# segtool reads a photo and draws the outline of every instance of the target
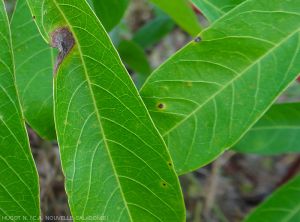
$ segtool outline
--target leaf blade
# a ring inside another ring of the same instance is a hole
[[[234,147],[233,149],[238,152],[247,153],[251,153],[267,155],[275,155],[287,153],[295,153],[300,152],[300,145],[297,137],[300,131],[300,122],[299,124],[300,116],[300,103],[288,103],[286,104],[281,104],[273,105],[268,111],[251,129]]]
[[[190,6],[188,1],[186,0],[173,0],[171,5],[168,0],[150,0],[150,2],[152,2],[158,6],[158,7],[164,11],[172,18],[173,18],[176,23],[192,36],[196,36],[201,30],[201,28],[197,18],[195,14]]]
[[[17,216],[26,218],[35,217],[37,222],[40,215],[39,202],[39,197],[38,176],[30,150],[26,131],[22,115],[15,85],[14,72],[14,66],[10,28],[3,1],[1,1],[0,6],[0,66],[0,97],[1,101],[0,110],[0,166],[1,170],[0,177],[0,217],[9,220],[9,216]]]
[[[249,222],[271,221],[278,222],[284,221],[288,222],[297,221],[300,215],[300,207],[298,202],[300,194],[299,189],[300,181],[300,177],[297,176],[288,182],[273,193],[260,205],[250,213],[244,221]]]
[[[200,39],[190,43],[171,58],[151,75],[141,89],[141,94],[147,106],[154,121],[168,144],[177,172],[183,173],[207,164],[227,149],[233,146],[255,122],[259,119],[275,100],[278,96],[296,77],[299,70],[299,15],[295,9],[300,7],[299,5],[285,1],[276,1],[271,4],[258,3],[250,0],[234,9],[202,33]],[[277,23],[281,30],[271,28],[275,20],[283,23]],[[159,108],[159,104],[164,104],[164,109]],[[283,59],[282,55],[286,56],[288,60]],[[261,26],[251,25],[252,22]]]
[[[208,20],[212,23],[224,15],[232,9],[240,4],[246,0],[221,0],[223,1],[215,0],[192,0],[193,3],[198,7]]]
[[[59,67],[55,82],[55,120],[60,148],[63,168],[66,178],[66,187],[70,206],[73,216],[96,216],[107,215],[112,221],[169,220],[184,220],[184,209],[178,179],[171,164],[169,155],[163,141],[154,126],[138,93],[120,60],[107,34],[84,0],[74,1],[54,0],[56,1],[45,1],[44,8],[51,14],[45,14],[43,18],[45,30],[53,37],[53,31],[57,31],[63,27],[69,30],[75,40],[75,44]],[[41,1],[28,0],[33,10],[41,10]],[[37,18],[38,24],[42,24],[42,18]],[[43,15],[38,11],[36,15]]]
[[[134,35],[132,39],[135,42],[141,46],[141,47],[146,48],[150,47],[158,42],[173,29],[175,24],[174,23],[172,19],[168,16],[164,14],[160,15],[158,15],[153,19],[140,28]]]
[[[24,112],[25,117],[28,123],[41,137],[52,140],[56,138],[55,131],[53,113],[53,71],[54,63],[52,58],[54,53],[44,41],[41,37],[34,22],[26,1],[21,1],[17,0],[15,8],[11,21],[13,47],[16,69],[16,82],[20,97],[21,102]],[[38,62],[33,61],[38,59]]]
[[[102,0],[100,1],[96,0],[92,0],[94,9],[101,22],[108,32],[112,30],[121,20],[128,6],[130,1],[128,0]],[[113,9],[113,17],[111,13]]]

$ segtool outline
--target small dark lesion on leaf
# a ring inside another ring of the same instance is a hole
[[[194,42],[198,43],[202,41],[202,38],[199,36],[197,36],[194,40]]]
[[[161,186],[165,188],[167,187],[167,183],[165,181],[161,181]]]
[[[51,46],[58,49],[60,51],[59,52],[54,69],[54,74],[56,74],[60,64],[61,64],[64,59],[69,53],[75,44],[75,40],[71,31],[66,27],[60,27],[51,33]]]
[[[32,17],[35,21],[36,17],[35,14],[34,16],[33,14]]]
[[[158,103],[157,106],[158,109],[162,110],[166,108],[166,105],[163,103]]]
[[[170,170],[174,170],[173,164],[171,160],[170,159],[167,163],[168,167]]]

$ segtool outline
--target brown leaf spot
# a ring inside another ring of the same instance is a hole
[[[157,106],[157,108],[162,110],[163,109],[166,107],[165,104],[161,103],[158,103]]]
[[[60,64],[61,64],[63,60],[68,54],[75,44],[75,40],[72,33],[70,31],[67,27],[57,28],[54,32],[51,33],[51,46],[58,49],[60,51],[59,52],[56,63],[54,69],[54,74],[56,74]]]

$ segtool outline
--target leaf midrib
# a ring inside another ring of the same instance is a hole
[[[205,105],[213,99],[224,90],[233,83],[241,77],[242,77],[245,72],[246,72],[262,60],[267,56],[273,51],[281,46],[281,44],[282,44],[289,39],[300,30],[300,29],[297,29],[297,30],[288,35],[287,37],[283,39],[277,44],[272,47],[265,53],[261,56],[245,69],[238,75],[233,78],[232,80],[227,83],[221,88],[217,91],[205,101],[197,108],[189,114],[183,119],[176,124],[174,126],[164,133],[161,135],[164,137],[172,131],[178,127],[193,115],[197,112]]]
[[[112,159],[111,154],[108,147],[106,135],[105,135],[103,126],[101,121],[100,112],[97,108],[96,102],[95,100],[95,96],[91,86],[92,84],[88,75],[87,68],[85,64],[85,62],[82,55],[83,55],[78,39],[75,32],[74,31],[71,24],[67,18],[57,2],[57,0],[54,0],[53,2],[61,14],[65,21],[68,25],[72,32],[76,41],[75,40],[75,45],[77,42],[80,57],[84,69],[84,73],[88,84],[89,90],[90,91],[94,107],[97,118],[101,132],[102,136],[103,136],[104,146],[106,148],[112,167],[115,174],[115,177],[120,189],[122,198],[129,217],[132,222],[133,220],[131,214],[128,207],[126,199],[123,192],[121,184],[119,180],[119,177],[114,166],[114,163]]]

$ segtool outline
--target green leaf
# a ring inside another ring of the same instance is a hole
[[[205,16],[210,22],[213,22],[220,18],[220,17],[224,15],[232,9],[234,8],[243,2],[247,1],[245,0],[190,0],[196,5],[194,6],[198,7]]]
[[[111,221],[181,221],[185,219],[184,207],[179,183],[168,152],[163,140],[156,129],[131,79],[121,62],[119,57],[103,27],[90,9],[85,0],[47,0],[43,3],[39,0],[28,0],[41,30],[44,30],[45,35],[52,44],[64,49],[65,58],[58,68],[55,80],[55,121],[63,168],[66,180],[66,189],[72,214],[79,221],[87,221],[85,217],[92,216],[98,217],[105,216]],[[64,58],[61,52],[58,58]]]
[[[137,80],[136,85],[141,86],[145,81],[151,72],[151,68],[146,55],[143,49],[138,45],[134,42],[129,40],[122,40],[119,44],[117,48],[121,58],[124,63],[130,68],[136,72],[137,76]]]
[[[0,152],[0,215],[1,221],[11,221],[8,216],[15,216],[15,220],[26,221],[39,221],[40,210],[39,207],[39,197],[38,176],[30,150],[25,126],[22,115],[15,85],[14,72],[14,66],[11,41],[11,37],[8,20],[5,10],[4,1],[0,1],[0,6],[0,91]],[[34,216],[38,219],[33,219]]]
[[[18,0],[16,6],[11,22],[13,48],[16,68],[16,81],[20,99],[26,120],[33,129],[37,131],[40,136],[47,139],[56,139],[53,114],[53,69],[54,63],[52,60],[52,51],[46,43],[42,39],[35,25],[34,20],[26,3],[26,1]]]
[[[141,47],[146,48],[150,47],[158,42],[174,28],[174,24],[173,20],[171,20],[169,16],[165,15],[161,15],[156,17],[147,23],[138,30],[134,35],[132,40],[141,46]]]
[[[156,125],[159,129],[169,147],[177,172],[182,173],[198,168],[210,162],[227,149],[232,147],[252,126],[264,113],[278,96],[298,75],[300,67],[299,39],[300,17],[299,11],[300,1],[276,0],[271,2],[250,0],[239,6],[201,33],[201,37],[197,38],[172,57],[153,73],[141,89],[141,94]]]
[[[300,206],[299,202],[300,196],[300,176],[297,176],[286,184],[281,187],[276,191],[266,200],[251,213],[249,215],[243,222],[264,222],[268,221],[277,222],[298,222],[300,217]]]
[[[92,0],[93,4],[93,7],[97,15],[104,27],[105,27],[106,31],[110,31],[119,23],[123,16],[128,6],[130,1],[128,0]]]
[[[270,110],[257,122],[254,126],[243,138],[238,144],[234,146],[234,150],[245,153],[252,153],[273,155],[278,154],[291,153],[300,152],[300,141],[298,136],[300,135],[300,103],[290,103],[286,104],[280,104],[272,106]]]
[[[197,18],[190,5],[189,6],[189,1],[185,0],[172,0],[172,2],[169,1],[171,0],[148,0],[151,2],[155,4],[161,9],[165,12],[182,28],[192,36],[196,36],[201,30],[200,24]]]

